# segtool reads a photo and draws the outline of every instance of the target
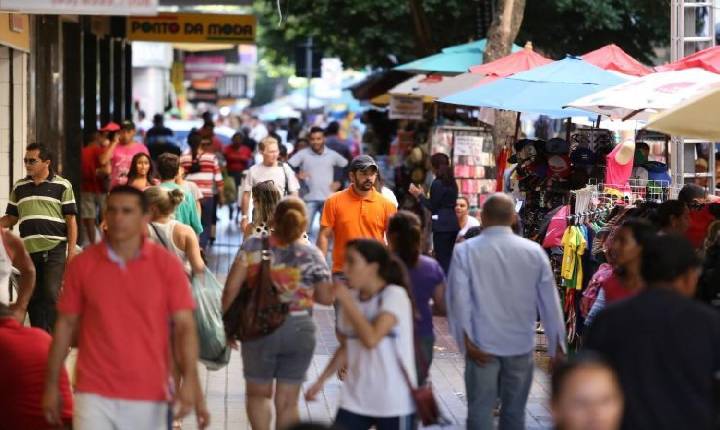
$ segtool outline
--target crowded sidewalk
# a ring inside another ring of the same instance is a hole
[[[435,318],[436,343],[431,373],[434,392],[445,417],[450,421],[451,425],[443,428],[464,429],[467,411],[463,373],[465,360],[450,336],[445,318]],[[218,371],[209,371],[199,365],[201,381],[212,420],[209,429],[216,430],[250,428],[245,409],[245,386],[242,382],[242,361],[238,351],[233,351],[228,366]],[[550,396],[550,380],[547,372],[548,360],[543,350],[545,345],[543,336],[539,335],[536,355],[536,369],[526,411],[527,430],[551,429],[553,425],[548,404]],[[234,222],[229,222],[227,210],[223,208],[219,212],[220,217],[217,229],[217,241],[208,254],[208,266],[222,282],[242,241],[242,235]],[[313,318],[318,327],[317,338],[318,342],[305,386],[316,380],[330,359],[338,344],[335,334],[335,316],[332,307],[316,305]],[[336,377],[326,384],[323,392],[317,401],[309,402],[300,396],[300,413],[302,420],[317,423],[331,423],[338,408],[341,382]],[[183,429],[196,430],[195,416],[187,416],[183,422]]]

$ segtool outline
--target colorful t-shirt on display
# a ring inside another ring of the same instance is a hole
[[[272,252],[271,277],[276,285],[281,291],[281,300],[290,305],[290,311],[311,310],[314,303],[314,284],[331,281],[331,273],[323,256],[316,247],[302,243],[294,243],[286,247],[271,246]],[[247,275],[249,279],[254,279],[259,272],[264,238],[255,236],[247,239],[243,244],[237,258],[244,258],[248,268]]]
[[[127,145],[117,145],[114,150],[111,160],[111,187],[118,185],[123,185],[127,182],[127,178],[131,165],[132,158],[139,153],[150,154],[146,146],[138,142],[134,142]]]
[[[583,276],[582,257],[587,247],[587,241],[579,227],[575,226],[568,227],[563,236],[562,243],[564,248],[561,272],[564,287],[568,288],[581,289]]]

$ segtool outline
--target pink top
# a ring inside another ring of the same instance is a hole
[[[623,146],[623,145],[619,143],[607,157],[607,167],[605,177],[605,186],[622,191],[629,191],[628,181],[631,176],[633,165],[633,161],[632,157],[626,164],[621,164],[616,160],[616,156]]]
[[[118,144],[115,148],[111,160],[111,187],[118,185],[124,185],[127,181],[127,175],[130,169],[132,159],[136,154],[141,153],[149,154],[147,147],[143,144],[136,142],[126,145]]]

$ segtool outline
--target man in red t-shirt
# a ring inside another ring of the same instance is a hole
[[[37,328],[25,327],[16,321],[11,310],[7,305],[0,303],[0,364],[0,429],[27,429],[38,430],[51,428],[44,416],[41,403],[51,339],[49,333]],[[59,396],[62,400],[62,406],[58,413],[63,425],[70,425],[72,418],[73,400],[67,375],[64,368],[60,372],[59,387]]]
[[[73,426],[75,430],[89,430],[109,428],[159,429],[168,427],[170,340],[172,335],[174,356],[183,380],[175,399],[178,412],[176,418],[182,418],[194,407],[200,429],[208,424],[209,418],[200,389],[197,370],[198,344],[193,312],[194,304],[189,284],[180,262],[175,255],[145,239],[148,217],[147,203],[142,192],[125,184],[113,188],[108,195],[106,211],[107,233],[103,242],[90,246],[67,266],[62,294],[58,302],[58,318],[50,351],[46,386],[43,398],[43,408],[49,423],[60,424],[59,376],[72,339],[77,335],[78,349],[76,395]]]
[[[103,136],[97,131],[89,131],[85,136],[85,145],[82,150],[81,155],[81,183],[80,214],[84,231],[89,244],[94,244],[96,240],[96,226],[98,215],[104,207],[105,194],[103,190],[102,180],[99,175],[99,169],[101,166],[101,162],[100,158],[106,150],[102,145]]]

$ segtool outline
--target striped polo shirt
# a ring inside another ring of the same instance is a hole
[[[46,251],[55,247],[60,243],[67,240],[67,229],[65,216],[77,214],[76,204],[72,187],[69,181],[57,175],[51,173],[46,180],[36,185],[30,177],[20,180],[14,184],[5,214],[18,217],[19,231],[28,252],[32,253]]]

